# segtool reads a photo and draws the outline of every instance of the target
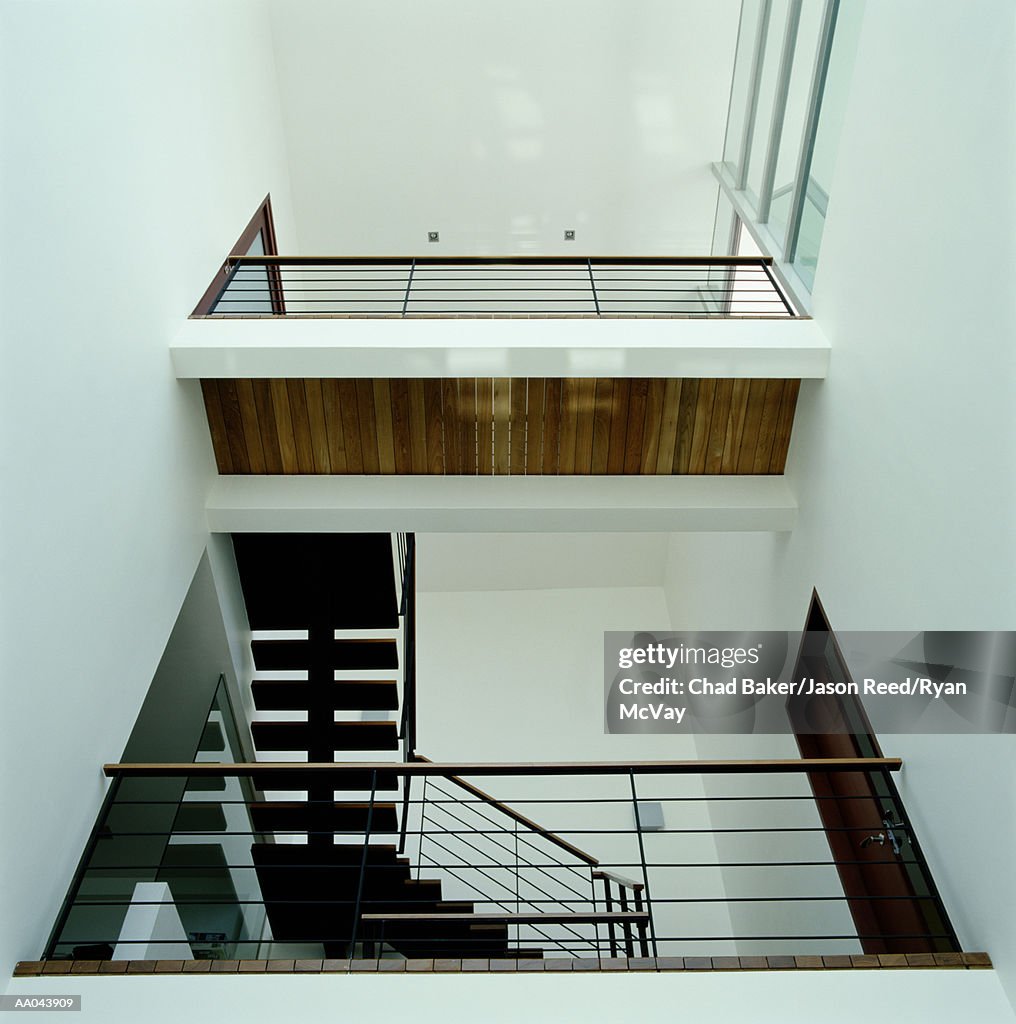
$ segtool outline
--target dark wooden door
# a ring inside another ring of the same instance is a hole
[[[867,772],[839,772],[809,773],[809,780],[832,855],[864,953],[944,952],[960,948],[906,815],[893,779],[887,770]],[[858,696],[846,694],[789,698],[787,707],[802,758],[839,758],[880,757],[884,756]],[[817,683],[850,683],[850,672],[818,598],[814,592],[793,678],[814,678]]]

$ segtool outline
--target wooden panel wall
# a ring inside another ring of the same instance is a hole
[[[203,379],[202,390],[220,474],[416,474],[503,475],[780,474],[784,471],[800,381],[778,379],[606,378],[294,379]]]

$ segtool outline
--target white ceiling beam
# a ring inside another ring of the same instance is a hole
[[[186,321],[170,349],[178,378],[351,377],[608,377],[825,378],[828,369],[829,343],[813,320],[740,318],[706,319],[345,319],[263,318],[237,319],[191,319]]]
[[[217,476],[205,505],[211,532],[316,532],[339,531],[510,532],[660,531],[665,532],[784,532],[793,529],[798,505],[782,476],[551,477],[360,476]]]

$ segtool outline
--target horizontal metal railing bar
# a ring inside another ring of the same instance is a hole
[[[926,932],[914,932],[904,933],[888,932],[884,933],[813,934],[749,935],[688,935],[656,936],[659,942],[792,941],[835,941],[901,939],[947,939],[952,937],[946,933]],[[280,940],[270,939],[243,939],[227,940],[227,945],[262,945],[269,944],[286,946],[298,943],[307,943],[317,945],[334,942],[349,942],[349,933],[330,937],[313,936]],[[63,946],[108,944],[152,944],[151,938],[132,940],[109,936],[102,938],[77,938],[59,941],[53,944],[57,947]],[[480,936],[469,939],[428,936],[427,944],[452,944],[460,946],[467,942],[489,943],[490,939]],[[598,942],[594,936],[578,938],[583,944]],[[191,944],[189,940],[182,939],[173,941],[180,944]],[[530,926],[521,922],[493,922]],[[455,915],[441,915],[453,919]],[[549,926],[552,922],[543,922]]]
[[[597,314],[590,310],[573,308],[549,309],[529,309],[518,306],[499,306],[491,308],[471,308],[459,307],[429,310],[422,308],[401,313],[395,309],[366,309],[359,301],[346,311],[335,307],[344,303],[333,303],[321,310],[295,308],[285,315],[312,317],[333,315],[338,316],[396,316],[401,319],[409,319],[415,317],[448,317],[452,316],[499,317],[541,316],[554,317],[584,316],[601,318],[613,315],[639,317],[656,316],[709,318],[708,314],[700,313],[696,310],[684,311],[672,307],[668,309],[640,307],[613,310],[601,308],[601,313]],[[737,312],[741,316],[766,316],[771,311],[757,307],[744,307]],[[220,310],[215,315],[226,317],[240,317],[250,315],[250,311],[244,306],[234,311]],[[266,314],[265,316],[280,317],[284,314]],[[775,319],[788,319],[777,315]]]
[[[526,275],[472,277],[423,275],[422,279],[428,284],[443,282],[527,282],[574,284],[577,290],[589,288],[588,274],[577,274],[573,277],[563,277],[532,273]],[[316,283],[400,283],[404,288],[408,281],[408,274],[396,277],[363,277],[363,272],[351,269],[344,271],[348,277],[316,277],[311,274],[331,273],[331,270],[292,268],[289,276],[283,275],[282,283],[287,285],[295,282]],[[649,277],[616,277],[612,275],[621,271],[608,270],[596,275],[596,282],[635,284],[669,283],[678,282],[701,283],[709,280],[708,274],[690,277],[672,275]],[[266,283],[261,276],[247,276],[248,272],[240,270],[234,277],[229,290],[234,290],[237,282],[254,285],[242,290],[266,293],[273,287]],[[769,282],[764,273],[750,268],[736,271],[737,280],[748,280],[752,283]]]
[[[395,317],[406,320],[413,319],[470,318],[479,319],[588,318],[592,319],[627,318],[717,319],[706,313],[691,313],[674,310],[642,309],[635,311],[603,311],[598,314],[590,311],[571,309],[554,310],[498,309],[488,310],[455,308],[438,311],[411,311],[399,315],[396,310],[372,310],[356,309],[345,312],[333,309],[319,311],[307,310],[292,310],[286,314],[252,313],[245,309],[232,312],[224,310],[212,314],[210,318],[302,318],[372,318]],[[746,309],[737,311],[736,317],[747,318],[787,319],[786,315],[769,317],[766,311]]]
[[[530,275],[529,276],[493,277],[426,276],[421,279],[429,285],[441,283],[469,283],[474,291],[476,283],[535,282],[542,284],[559,283],[559,290],[589,290],[588,277],[554,277]],[[338,278],[332,277],[310,276],[314,271],[301,271],[281,281],[289,291],[292,284],[332,284],[353,285],[394,283],[401,285],[401,289],[379,289],[389,291],[404,291],[409,277],[366,277],[359,275]],[[618,277],[602,273],[594,278],[599,283],[635,285],[665,283],[687,283],[697,285],[710,282],[708,276],[687,277],[668,275],[664,277]],[[230,285],[229,291],[242,291],[266,294],[272,289],[258,277],[241,276],[237,274]],[[746,270],[739,271],[735,281],[748,283],[769,283],[765,275]],[[735,291],[748,290],[743,288],[722,288],[710,286],[710,292]],[[528,290],[510,288],[496,289],[489,290]],[[239,288],[238,282],[252,287]],[[452,290],[447,288],[418,290]],[[756,289],[772,292],[771,286],[767,289]],[[575,288],[565,288],[571,284]]]
[[[670,797],[654,795],[650,798],[655,802],[670,803],[730,801],[804,801],[813,802],[863,800],[871,802],[873,798],[869,795],[829,795],[816,798],[813,794],[792,795],[755,795],[699,797]],[[515,798],[505,798],[505,802],[557,805],[631,803],[631,797],[576,798],[575,799],[519,797]],[[216,800],[183,800],[183,806],[249,805],[247,800]],[[117,798],[114,808],[126,805],[180,805],[180,800],[134,800]],[[438,800],[414,798],[407,801],[410,805],[454,803],[476,805],[487,804],[482,800]],[[338,801],[332,800],[307,800],[300,803],[333,806]],[[274,787],[268,792],[302,792],[306,789],[281,789]],[[369,785],[363,791],[368,793]],[[351,790],[341,792],[360,792]]]
[[[293,301],[308,305],[325,303],[335,304],[398,303],[396,299],[372,299],[359,297],[347,299],[330,297],[319,299],[297,299]],[[553,298],[547,297],[529,300],[533,303],[566,302],[583,301],[594,302],[591,296],[587,299],[575,296],[569,296],[562,298]],[[415,294],[410,298],[410,303],[445,303],[447,299],[437,298],[419,298]],[[667,300],[670,306],[692,303],[699,305],[700,299],[696,298]],[[467,301],[474,303],[490,303],[503,301],[500,297],[496,298],[475,297]],[[223,298],[217,305],[246,303],[248,299],[237,299]],[[641,299],[626,299],[614,298],[605,301],[630,304],[645,301]],[[780,304],[779,300],[755,299],[750,301],[756,305],[767,304]],[[511,310],[517,310],[525,304],[525,300],[512,303]],[[460,291],[469,291],[467,288]],[[660,310],[666,312],[670,310]]]
[[[584,266],[589,262],[601,265],[721,266],[726,267],[772,265],[772,257],[766,256],[588,256],[543,256],[525,255],[501,256],[305,256],[261,255],[257,256],[230,256],[225,262],[229,265],[261,265],[280,266],[357,264],[362,265],[408,265],[414,263],[419,267],[453,264],[472,265],[577,265]]]
[[[590,911],[564,914],[516,913],[506,913],[498,914],[490,913],[468,914],[455,913],[423,914],[361,914],[361,920],[378,922],[391,921],[450,921],[458,923],[466,922],[480,924],[492,923],[519,924],[553,924],[555,918],[568,918],[558,923],[565,924],[577,924],[614,923],[644,921],[648,923],[649,913],[644,911],[600,912]]]
[[[682,904],[744,902],[765,902],[794,903],[798,902],[915,901],[933,902],[934,896],[860,896],[856,897],[836,896],[791,896],[759,897],[665,898],[654,898],[653,904]],[[314,899],[310,900],[268,898],[257,900],[228,899],[220,900],[173,899],[174,905],[213,906],[250,905],[254,906],[273,905],[354,906],[355,900]],[[130,899],[94,898],[82,897],[75,902],[75,906],[165,906],[165,900],[141,901]],[[530,905],[563,905],[592,902],[590,896],[582,898],[540,899],[521,897],[520,902]],[[461,902],[501,904],[516,901],[514,891],[509,898],[498,899],[481,894],[465,900],[449,900],[444,902]],[[414,899],[398,897],[397,902],[401,905],[419,904],[433,906],[434,899]],[[372,899],[363,898],[360,902],[363,907],[372,904],[391,904],[393,899]],[[458,870],[470,869],[471,865],[453,865]],[[449,870],[446,866],[431,864],[436,867]]]
[[[287,773],[314,773],[324,778],[374,770],[398,775],[471,776],[505,776],[671,774],[705,775],[720,774],[805,774],[813,772],[876,771],[900,771],[903,763],[901,758],[827,758],[823,759],[695,760],[633,762],[536,762],[521,764],[486,762],[361,762],[321,763],[308,762],[200,763],[107,763],[102,767],[106,777],[219,777],[240,776],[254,778],[266,774],[283,776]]]
[[[643,287],[623,288],[598,287],[596,291],[606,293],[690,294],[698,296],[699,288],[647,288]],[[481,289],[486,292],[509,293],[563,292],[578,293],[581,289],[534,287],[493,287]],[[411,300],[420,293],[436,292],[444,294],[451,293],[476,293],[479,289],[451,287],[434,288],[416,287],[412,291]],[[249,301],[245,298],[236,299],[228,297],[234,293],[246,293],[250,295],[266,295],[266,288],[232,288],[217,303]],[[772,294],[771,289],[709,289],[709,295]],[[292,299],[293,295],[304,293],[335,292],[334,288],[287,288],[287,301],[327,301],[323,299]],[[404,296],[405,289],[371,288],[346,289],[361,294],[379,293]],[[754,301],[780,302],[779,298]],[[361,301],[394,301],[386,300],[359,300]],[[615,299],[611,301],[639,301]],[[416,301],[442,301],[417,299]],[[534,301],[551,301],[542,298]]]
[[[805,866],[835,866],[839,863],[850,864],[901,864],[898,860],[884,861],[839,861],[743,862],[730,863],[714,862],[647,862],[648,870],[678,869],[687,867],[766,866],[781,867],[798,865]],[[216,863],[196,865],[172,865],[172,871],[220,870],[291,871],[295,869],[290,865],[265,865]],[[162,864],[143,864],[139,865],[108,865],[89,867],[86,871],[104,871],[121,872],[131,870],[158,871],[164,868]],[[349,865],[332,863],[300,864],[299,869],[349,869]],[[515,872],[515,866],[492,862],[474,864],[469,867]],[[404,870],[405,865],[391,864],[370,864],[371,874],[383,870]],[[520,865],[520,870],[544,870],[561,866],[552,863]],[[436,867],[464,867],[461,862],[445,864],[433,860]],[[641,863],[631,862],[621,862],[611,867],[641,867]]]
[[[243,830],[229,830],[213,828],[175,828],[146,831],[113,831],[103,834],[105,839],[130,836],[202,836],[206,838],[220,836],[364,836],[364,828],[255,828]],[[703,836],[749,834],[762,835],[769,833],[826,833],[830,831],[861,831],[868,834],[875,825],[859,826],[839,825],[826,829],[819,825],[794,827],[756,828],[651,828],[643,835],[658,836]],[[488,836],[514,836],[512,832],[502,828],[445,828],[433,829],[407,828],[406,836]],[[557,833],[567,836],[638,836],[638,828],[557,828]],[[395,834],[378,831],[379,838]],[[575,867],[558,861],[558,867]]]

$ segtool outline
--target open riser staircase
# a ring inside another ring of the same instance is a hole
[[[391,760],[402,744],[395,720],[350,720],[350,713],[385,714],[399,711],[399,654],[396,639],[375,635],[399,627],[399,613],[392,543],[388,534],[270,535],[241,534],[232,538],[252,631],[307,630],[307,639],[254,639],[251,649],[259,676],[251,685],[257,712],[304,712],[307,721],[260,719],[251,724],[257,752],[301,752],[312,763]],[[343,778],[344,791],[336,793],[334,780],[323,784],[310,776],[301,781],[308,787],[286,799],[267,799],[250,804],[252,827],[262,835],[251,851],[274,940],[280,942],[323,943],[328,956],[347,956],[355,934],[365,940],[357,915],[456,915],[449,922],[392,920],[385,925],[384,942],[406,957],[436,956],[535,957],[542,951],[510,949],[507,923],[472,923],[473,902],[443,900],[441,879],[412,878],[409,857],[400,856],[391,838],[399,833],[401,808],[396,799],[401,784],[394,774],[365,772]],[[295,785],[293,778],[278,778],[279,792]],[[286,678],[285,674],[305,670],[307,680]],[[261,783],[263,790],[275,794],[271,777]],[[393,678],[357,677],[382,671]]]

